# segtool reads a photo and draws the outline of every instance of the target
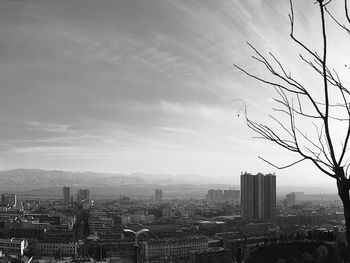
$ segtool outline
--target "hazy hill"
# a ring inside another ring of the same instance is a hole
[[[55,186],[108,186],[131,185],[154,184],[206,184],[217,183],[217,179],[196,175],[178,175],[156,174],[137,173],[129,174],[116,174],[106,173],[84,172],[73,172],[57,170],[25,169],[15,169],[17,170],[0,171],[0,189],[4,188],[7,189],[24,189],[43,188]]]
[[[120,174],[85,172],[74,172],[55,170],[25,169],[15,169],[17,170],[0,171],[0,194],[13,192],[28,197],[33,197],[53,198],[62,197],[62,187],[67,186],[71,187],[71,193],[74,197],[78,190],[82,188],[90,189],[91,198],[117,198],[121,195],[140,197],[150,197],[154,195],[154,190],[158,188],[163,189],[163,196],[166,198],[181,198],[186,197],[203,198],[209,189],[228,189],[230,188],[239,189],[239,185],[235,185],[234,181],[234,177],[208,177],[197,175],[177,175],[136,173],[130,174]],[[334,194],[336,189],[330,188],[291,186],[285,186],[277,185],[277,194],[283,198],[286,193],[294,191],[303,191],[307,194],[315,194],[319,193],[328,194]]]
[[[141,178],[132,176],[128,176],[117,174],[96,173],[88,172],[71,172],[55,170],[25,169],[15,169],[17,170],[0,171],[0,190],[24,190],[46,188],[58,186],[84,187],[93,186],[109,186],[127,184],[140,184],[147,182]]]
[[[203,176],[193,175],[181,175],[175,176],[163,174],[155,174],[135,173],[126,175],[122,174],[99,173],[89,172],[74,172],[54,170],[26,169],[15,169],[17,170],[0,171],[0,193],[7,193],[12,192],[29,197],[57,198],[62,196],[62,187],[67,186],[71,187],[71,194],[75,195],[78,189],[83,188],[90,189],[92,198],[116,198],[122,195],[145,197],[149,197],[154,195],[154,189],[161,187],[164,191],[163,196],[173,198],[194,197],[196,198],[204,196],[208,189],[212,188],[223,189],[227,189],[229,186],[220,186],[215,178],[208,178]]]

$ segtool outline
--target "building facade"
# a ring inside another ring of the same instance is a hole
[[[17,205],[17,198],[16,194],[3,194],[2,197],[2,204],[8,206],[13,207]]]
[[[65,205],[69,205],[70,201],[70,187],[63,187],[63,197],[64,203]]]
[[[286,194],[285,204],[287,207],[291,206],[295,204],[295,198],[296,200],[295,193],[293,192],[291,193]]]
[[[150,262],[153,260],[163,260],[167,258],[170,259],[174,259],[174,258],[179,260],[184,259],[189,259],[192,251],[205,251],[208,247],[208,239],[205,237],[187,237],[189,238],[177,239],[166,239],[150,240],[142,244],[142,252],[143,262]]]
[[[26,248],[27,244],[27,241],[23,239],[20,239],[13,238],[9,239],[0,239],[0,250],[1,252],[7,255],[22,256],[25,248]]]
[[[90,209],[88,221],[90,234],[95,234],[99,235],[103,233],[108,232],[109,229],[113,228],[114,224],[114,220],[112,218],[108,217],[106,213],[103,211],[95,209]]]
[[[260,173],[257,173],[253,178],[253,193],[252,191],[253,197],[253,218],[257,218],[259,219],[264,218],[265,199],[264,196],[265,192],[264,175]]]
[[[78,244],[76,243],[71,242],[65,243],[54,243],[38,242],[36,248],[39,253],[43,256],[54,256],[58,254],[61,256],[65,257],[70,256],[77,256],[78,254]]]
[[[162,201],[162,190],[160,189],[156,189],[155,192],[155,201],[160,202]]]
[[[253,218],[253,214],[254,208],[253,210],[254,204],[253,193],[254,187],[253,180],[254,176],[253,175],[248,173],[243,173],[245,174],[241,174],[241,184],[240,182],[241,188],[241,213],[242,219],[247,220],[252,220]]]
[[[225,249],[221,247],[213,247],[207,249],[203,251],[193,251],[191,252],[190,261],[192,263],[230,263],[234,262],[233,259],[234,258],[233,254],[233,250],[227,249]]]
[[[81,202],[84,201],[89,201],[89,195],[90,191],[87,189],[80,189],[77,194],[77,201]]]
[[[260,219],[273,220],[276,216],[276,176],[272,174],[264,175],[260,173],[253,175],[249,173],[241,173],[241,215],[244,220],[248,221],[256,219]]]
[[[276,215],[276,176],[272,174],[268,174],[264,176],[264,218],[272,220],[275,219]]]
[[[210,202],[215,202],[224,200],[223,199],[223,194],[222,190],[219,190],[212,189],[208,190],[208,192],[206,196],[206,200]]]

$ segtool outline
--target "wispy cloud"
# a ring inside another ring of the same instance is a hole
[[[26,128],[30,130],[43,131],[57,133],[67,133],[72,130],[72,126],[71,125],[56,123],[46,123],[35,121],[28,121],[27,124],[28,124],[28,128]]]
[[[237,63],[256,73],[266,76],[261,68],[249,60],[250,52],[245,42],[250,41],[263,51],[272,50],[297,73],[306,74],[294,64],[295,60],[289,56],[292,45],[288,45],[288,4],[277,0],[191,1],[154,0],[140,1],[79,0],[62,2],[58,1],[0,1],[0,90],[0,149],[0,168],[35,167],[76,170],[88,170],[132,172],[136,169],[149,172],[221,174],[226,175],[239,174],[241,170],[258,169],[263,165],[256,158],[258,152],[276,154],[265,144],[251,141],[252,134],[245,125],[244,118],[236,115],[241,105],[228,103],[235,99],[242,99],[248,107],[248,113],[260,121],[270,108],[272,91],[247,78],[234,69],[233,64]],[[315,38],[317,26],[312,23],[315,12],[303,7],[307,4],[296,0],[297,26],[299,37]]]

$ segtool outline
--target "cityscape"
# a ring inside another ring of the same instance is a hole
[[[296,263],[306,257],[316,261],[316,257],[324,257],[326,263],[336,259],[335,254],[336,244],[345,244],[346,240],[342,206],[340,200],[329,195],[312,195],[301,192],[291,192],[281,196],[276,196],[276,183],[279,175],[243,172],[240,176],[241,183],[239,187],[226,189],[208,189],[201,198],[166,198],[167,194],[162,188],[153,189],[153,196],[141,199],[134,196],[121,195],[119,199],[91,199],[93,193],[88,189],[79,189],[74,193],[71,186],[62,186],[60,197],[48,199],[32,196],[19,198],[17,193],[2,194],[0,214],[1,221],[0,230],[1,235],[0,246],[4,260],[12,261],[15,259],[24,262],[88,262],[95,261],[118,262],[265,262],[277,262],[286,258],[294,258]],[[306,246],[304,250],[295,250],[299,245]]]
[[[349,0],[23,0],[0,0],[0,263],[350,263],[350,10]]]

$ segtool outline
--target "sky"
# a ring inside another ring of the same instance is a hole
[[[259,160],[258,155],[283,165],[298,158],[262,140],[254,139],[254,133],[246,126],[242,104],[247,104],[249,117],[262,122],[271,111],[274,90],[248,78],[232,65],[237,64],[255,73],[263,74],[263,68],[252,61],[248,41],[264,52],[272,51],[297,74],[307,82],[311,79],[298,66],[298,49],[289,38],[288,1],[274,0],[112,0],[0,0],[0,170],[20,168],[32,168],[123,173],[133,172],[200,175],[222,178],[232,178],[232,184],[238,184],[240,172],[275,172],[278,176],[277,183],[283,185],[335,186],[335,182],[319,172],[309,163],[304,163],[287,170],[278,170]],[[306,42],[317,46],[319,42],[317,6],[311,1],[295,0],[296,31]]]

